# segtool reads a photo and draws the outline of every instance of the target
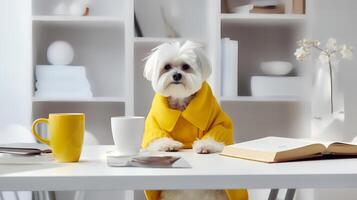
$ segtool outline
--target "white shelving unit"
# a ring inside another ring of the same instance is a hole
[[[259,67],[259,63],[265,61],[281,60],[293,63],[295,70],[293,75],[304,76],[303,70],[293,55],[296,47],[296,41],[303,37],[305,30],[306,15],[294,14],[247,14],[223,13],[220,15],[221,31],[221,38],[226,37],[239,41],[238,70],[238,97],[219,97],[220,102],[225,110],[232,118],[236,127],[235,132],[236,136],[236,140],[241,141],[258,138],[269,135],[284,136],[297,136],[302,134],[305,130],[298,128],[303,123],[303,112],[305,112],[305,102],[303,98],[291,97],[260,97],[250,96],[250,80],[252,76],[263,75]]]
[[[293,56],[296,41],[304,34],[305,20],[305,15],[289,14],[247,14],[221,13],[221,0],[173,0],[169,1],[161,0],[91,0],[90,5],[90,16],[53,15],[53,10],[58,2],[69,5],[72,1],[68,0],[53,1],[41,0],[32,0],[33,67],[38,64],[48,64],[46,57],[46,49],[53,40],[66,40],[74,46],[75,56],[73,65],[85,66],[94,97],[89,99],[55,98],[41,98],[33,97],[33,118],[44,117],[51,112],[53,106],[61,112],[61,106],[69,108],[83,104],[83,109],[78,111],[87,113],[89,107],[94,110],[94,116],[89,116],[88,124],[103,124],[107,126],[112,115],[146,115],[150,107],[154,93],[149,82],[143,78],[142,74],[145,61],[143,60],[150,52],[152,48],[164,42],[191,40],[202,43],[213,65],[213,73],[209,80],[217,99],[232,117],[238,112],[241,118],[250,114],[243,105],[253,104],[282,106],[288,103],[292,106],[300,106],[300,99],[289,97],[250,97],[250,78],[254,75],[262,75],[258,67],[260,62],[270,60],[283,60],[291,62],[296,66],[296,74],[303,74]],[[227,37],[239,41],[239,70],[238,75],[239,97],[221,97],[220,38]],[[165,11],[165,15],[179,36],[175,38],[169,38],[162,16],[161,10]],[[134,33],[134,10],[140,26],[145,37],[136,37]],[[258,137],[261,131],[241,129],[238,126],[236,133],[247,132]],[[110,130],[108,128],[103,141],[112,142]],[[102,112],[101,108],[115,110],[118,112]],[[269,114],[267,110],[261,109],[255,113]],[[250,109],[261,108],[249,105]],[[262,132],[268,127],[261,127]],[[95,131],[87,130],[95,135]],[[273,123],[270,127],[279,125]],[[240,120],[233,117],[233,121]],[[95,114],[102,113],[101,117]]]
[[[90,140],[86,140],[87,144],[113,144],[110,128],[110,116],[133,115],[133,94],[132,90],[133,80],[132,66],[133,46],[133,2],[129,0],[112,1],[108,0],[92,0],[90,4],[90,16],[53,15],[53,10],[58,2],[69,6],[72,1],[66,0],[56,1],[32,0],[32,32],[33,38],[32,47],[33,63],[33,71],[37,64],[48,64],[46,53],[47,48],[51,42],[58,40],[68,41],[74,47],[74,60],[71,65],[85,66],[86,70],[93,94],[93,98],[39,98],[34,96],[32,99],[32,105],[33,111],[32,118],[47,117],[50,112],[82,112],[86,114],[86,134]],[[33,86],[36,81],[34,77]]]

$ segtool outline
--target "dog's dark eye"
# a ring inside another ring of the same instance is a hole
[[[171,69],[171,65],[169,64],[168,64],[164,66],[165,71],[166,70],[170,70]]]
[[[190,69],[190,65],[186,64],[182,65],[182,70],[186,71],[186,70]]]

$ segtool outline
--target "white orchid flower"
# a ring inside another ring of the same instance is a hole
[[[308,49],[304,47],[301,47],[297,49],[296,50],[294,54],[296,57],[296,59],[300,61],[304,61],[305,59],[310,53]]]
[[[327,41],[326,46],[327,50],[331,52],[336,51],[337,51],[338,48],[336,39],[334,38],[329,38]]]
[[[340,51],[342,58],[347,59],[352,59],[353,54],[353,50],[352,47],[348,47],[347,45],[342,45],[340,49]]]
[[[297,60],[300,61],[304,61],[306,57],[310,54],[310,49],[313,48],[319,51],[320,53],[318,57],[318,61],[323,64],[327,64],[329,68],[330,74],[331,96],[330,94],[331,106],[331,113],[334,113],[334,107],[333,98],[334,94],[333,87],[333,75],[336,70],[339,62],[338,57],[340,54],[343,59],[351,59],[352,57],[353,51],[352,47],[350,47],[346,45],[338,46],[335,38],[329,38],[326,44],[326,49],[321,48],[320,46],[320,42],[317,40],[313,40],[303,39],[297,42],[298,46],[299,46],[296,50],[294,54],[295,55]]]
[[[305,38],[303,39],[298,41],[297,43],[299,47],[310,48],[314,46],[319,46],[320,44],[320,42],[316,40],[305,39]]]

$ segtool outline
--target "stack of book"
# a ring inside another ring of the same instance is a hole
[[[228,38],[223,38],[221,41],[221,57],[222,77],[221,75],[222,81],[221,89],[222,93],[222,96],[229,97],[233,97],[238,96],[238,41],[231,40]]]
[[[89,82],[86,76],[86,72],[85,67],[81,66],[69,66],[47,65],[36,65],[36,89],[35,96],[43,98],[89,98],[93,97],[93,96]]]
[[[226,9],[235,13],[245,14],[249,13],[268,14],[281,14],[285,13],[292,14],[290,13],[297,14],[305,14],[305,4],[306,4],[305,0],[287,0],[283,1],[279,0],[250,0],[248,4],[242,5],[239,6],[232,9],[232,8]]]

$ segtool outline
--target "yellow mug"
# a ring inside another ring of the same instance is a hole
[[[79,160],[82,148],[85,126],[85,115],[82,113],[57,113],[55,114],[50,114],[48,119],[44,118],[40,118],[35,120],[32,125],[32,132],[37,139],[42,143],[49,145],[51,148],[54,156],[57,161],[62,162],[76,162]],[[46,123],[48,126],[49,138],[47,139],[40,136],[37,132],[37,127],[36,129],[38,123]]]

